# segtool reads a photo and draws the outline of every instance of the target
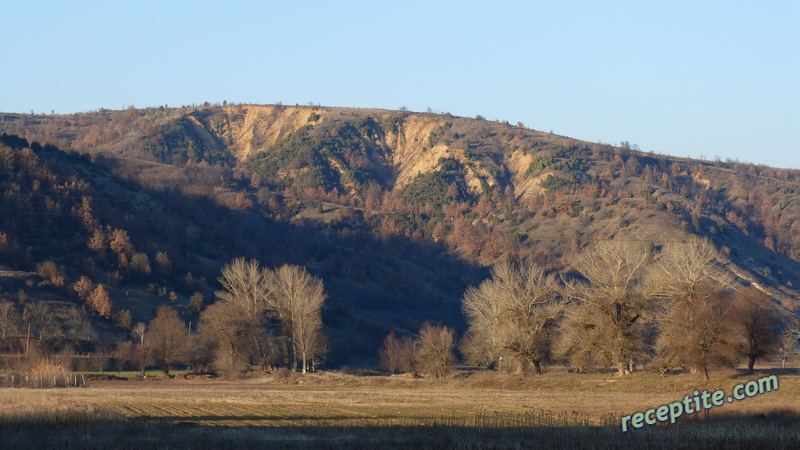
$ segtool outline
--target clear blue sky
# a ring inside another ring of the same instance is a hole
[[[634,142],[644,150],[680,156],[718,157],[800,169],[800,2],[793,0],[754,2],[730,1],[612,2],[540,1],[419,2],[415,1],[162,1],[4,1],[1,5],[0,112],[66,113],[119,108],[223,102],[305,104],[396,109],[404,105],[413,111],[434,110],[464,116],[481,115],[594,142]]]

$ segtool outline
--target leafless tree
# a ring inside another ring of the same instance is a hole
[[[658,257],[655,269],[650,274],[658,288],[659,294],[669,300],[667,309],[682,301],[692,297],[697,289],[702,287],[706,289],[710,286],[726,289],[734,288],[736,284],[733,276],[725,266],[725,262],[710,240],[697,237],[693,237],[687,242],[672,242],[665,244],[663,250]]]
[[[217,297],[230,304],[238,305],[239,312],[251,318],[258,317],[267,307],[267,301],[269,293],[269,285],[270,277],[266,269],[262,269],[256,260],[247,260],[238,257],[222,268],[221,275],[218,280],[224,289],[216,293]]]
[[[158,308],[156,316],[150,321],[145,338],[150,344],[152,349],[153,359],[165,374],[169,374],[170,366],[180,360],[185,356],[186,347],[188,336],[188,330],[179,316],[176,310],[168,306],[163,305]]]
[[[207,372],[214,362],[214,354],[217,344],[210,336],[202,333],[194,333],[190,336],[188,348],[188,361],[192,369],[195,374],[203,373]]]
[[[147,332],[147,325],[142,322],[138,322],[133,328],[130,335],[134,338],[133,347],[129,350],[131,350],[130,358],[140,371],[142,377],[144,377],[147,366],[151,358],[151,347],[149,344]]]
[[[32,332],[38,334],[40,341],[44,341],[50,338],[60,335],[62,331],[59,323],[53,310],[48,302],[42,301],[30,302],[26,307],[27,314],[23,315],[28,317]]]
[[[396,373],[399,368],[402,349],[401,346],[401,342],[395,335],[393,329],[385,338],[379,352],[380,359],[383,366],[392,374]]]
[[[324,351],[324,337],[321,330],[322,326],[321,309],[327,295],[324,290],[322,280],[313,276],[303,267],[292,265],[285,265],[272,272],[270,286],[270,295],[268,301],[269,308],[275,311],[283,329],[283,334],[286,339],[290,362],[296,371],[298,363],[303,374],[307,372],[310,364]]]
[[[15,336],[19,332],[20,326],[20,316],[15,305],[11,302],[5,300],[0,302],[0,339],[4,344],[7,339]]]
[[[406,335],[405,337],[400,338],[399,347],[399,353],[398,368],[401,372],[408,373],[414,373],[417,369],[417,345],[415,341]]]
[[[746,287],[738,290],[734,295],[734,320],[735,328],[740,339],[739,346],[740,352],[748,358],[748,373],[752,373],[756,360],[776,352],[779,345],[779,336],[777,332],[778,322],[775,307],[768,296],[754,287]]]
[[[222,301],[220,305],[211,305],[204,314],[204,322],[217,324],[209,326],[220,335],[231,350],[244,357],[246,353],[242,350],[248,345],[254,347],[262,357],[262,368],[274,357],[274,346],[269,321],[271,317],[278,318],[289,365],[305,373],[317,358],[324,353],[324,337],[321,331],[322,326],[321,307],[327,297],[321,280],[310,275],[304,267],[285,265],[273,271],[260,267],[258,261],[239,258],[224,267],[219,281],[225,289],[216,293]]]
[[[214,368],[228,376],[236,376],[238,371],[246,369],[249,363],[259,364],[263,370],[277,360],[277,345],[273,337],[266,314],[260,314],[256,316],[249,315],[244,311],[246,303],[233,303],[221,300],[208,307],[202,314],[199,330],[200,335],[215,342],[214,361]]]
[[[455,363],[455,357],[454,353],[455,343],[454,333],[452,329],[444,326],[438,326],[425,323],[420,330],[419,335],[419,347],[417,351],[417,361],[421,372],[428,374],[436,378],[442,378],[451,370]]]
[[[73,340],[77,344],[78,341],[88,339],[92,332],[91,324],[86,314],[82,308],[72,307],[67,309],[62,314],[65,318],[65,333],[68,338]]]
[[[782,362],[782,367],[785,368],[787,362],[792,360],[800,354],[800,325],[800,317],[794,315],[785,319],[783,333],[781,334],[780,347],[778,353]]]
[[[492,268],[492,279],[485,281],[476,288],[469,288],[462,300],[462,308],[470,324],[468,343],[464,348],[470,361],[502,369],[504,359],[511,361],[509,365],[520,372],[532,367],[536,374],[541,374],[541,364],[550,354],[557,322],[563,311],[563,303],[559,296],[559,287],[554,277],[546,274],[542,268],[535,265],[519,266],[508,263],[499,263]]]
[[[672,312],[668,326],[662,328],[659,338],[659,346],[663,359],[669,361],[665,366],[676,364],[702,372],[705,381],[709,379],[708,369],[718,366],[730,364],[735,358],[737,353],[737,345],[733,320],[733,306],[728,291],[710,285],[708,286],[698,286],[691,297],[680,303]]]
[[[566,337],[561,351],[577,365],[592,363],[611,363],[616,367],[619,375],[631,373],[634,362],[645,359],[647,350],[646,329],[643,325],[651,316],[656,290],[647,277],[649,268],[647,251],[643,247],[631,242],[601,241],[575,258],[571,265],[584,277],[585,281],[572,281],[567,284],[565,294],[579,302],[567,316]]]

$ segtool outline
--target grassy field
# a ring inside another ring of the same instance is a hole
[[[234,382],[211,380],[92,381],[87,388],[33,389],[0,389],[0,428],[4,437],[0,445],[5,448],[84,447],[156,448],[248,448],[252,447],[301,448],[499,448],[528,447],[534,440],[550,447],[625,448],[679,447],[691,444],[694,448],[790,448],[800,446],[800,376],[796,371],[776,371],[780,381],[780,390],[716,408],[698,420],[681,420],[675,425],[648,427],[622,434],[619,424],[620,417],[677,401],[697,390],[732,390],[733,386],[762,377],[768,372],[745,376],[732,372],[714,374],[709,384],[691,374],[661,376],[644,372],[622,379],[605,374],[570,374],[557,370],[536,378],[480,372],[465,372],[444,380],[377,376],[365,377],[333,373],[263,377]]]

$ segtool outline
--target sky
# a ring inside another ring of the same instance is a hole
[[[748,162],[786,168],[800,168],[800,3],[795,0],[767,1],[489,1],[303,1],[24,1],[0,0],[3,23],[0,27],[0,112],[59,114],[121,108],[212,103],[307,104],[446,112],[465,117],[483,116],[583,140],[617,145],[624,140],[654,153]]]

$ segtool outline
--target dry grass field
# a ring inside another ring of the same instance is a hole
[[[796,371],[770,371],[779,375],[780,390],[715,408],[701,420],[683,420],[674,425],[647,427],[622,434],[619,417],[677,401],[697,390],[732,390],[733,386],[762,377],[768,372],[746,376],[730,372],[716,372],[708,384],[696,375],[682,374],[663,376],[643,372],[622,379],[606,374],[573,374],[555,370],[537,378],[480,372],[465,372],[444,380],[375,376],[362,377],[335,373],[262,377],[240,381],[199,380],[95,381],[85,388],[35,389],[0,389],[0,428],[4,437],[0,446],[7,448],[249,448],[254,447],[295,448],[490,448],[527,447],[533,441],[553,447],[616,448],[682,447],[691,444],[697,448],[791,448],[800,445],[800,376]]]

